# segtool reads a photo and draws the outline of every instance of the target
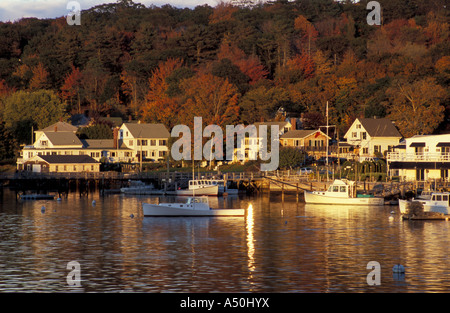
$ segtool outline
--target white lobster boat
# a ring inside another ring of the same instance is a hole
[[[343,180],[345,179],[340,180],[336,179],[329,187],[326,191],[304,191],[305,199],[306,204],[327,204],[350,205],[373,205],[380,206],[384,205],[384,198],[380,197],[376,197],[372,195],[358,194],[356,192],[356,185],[354,181]]]
[[[217,196],[219,193],[219,186],[210,184],[207,180],[190,180],[188,189],[180,189],[175,191],[175,194],[179,196],[192,196],[195,191],[195,195],[202,196]]]
[[[214,209],[210,208],[209,203],[208,197],[189,197],[185,203],[161,203],[157,204],[143,203],[143,216],[189,216],[193,217],[206,216],[244,216],[245,212],[245,209]]]
[[[423,212],[428,212],[441,213],[448,216],[450,209],[450,192],[433,192],[428,200],[421,199],[403,200],[400,199],[399,202],[400,214],[408,214],[408,209],[412,204],[416,204],[423,207]]]

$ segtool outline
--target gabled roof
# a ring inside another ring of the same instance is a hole
[[[114,139],[82,139],[81,141],[83,144],[83,148],[88,149],[114,149]],[[131,150],[126,147],[123,143],[120,143],[120,149],[124,149]]]
[[[326,136],[326,134],[319,130],[292,130],[287,132],[280,137],[280,139],[300,139],[305,138],[314,134],[318,132],[322,133],[320,134]],[[330,138],[329,135],[328,138]]]
[[[72,132],[54,132],[50,131],[48,132],[44,132],[44,133],[54,146],[63,146],[82,145],[82,143],[78,137]]]
[[[372,118],[359,118],[360,123],[371,137],[402,137],[402,136],[394,125],[389,119],[385,118],[374,119]]]
[[[65,122],[58,122],[56,123],[51,125],[43,129],[42,129],[38,131],[47,132],[75,132],[77,131],[77,127]]]
[[[136,123],[124,123],[122,127],[125,126],[130,131],[131,135],[135,138],[170,138],[170,133],[163,124],[152,124],[140,123],[142,124]]]
[[[279,129],[281,129],[287,126],[287,124],[291,124],[290,123],[289,121],[277,121],[273,122],[257,122],[252,124],[255,125],[259,130],[259,126],[262,125],[272,126],[273,125],[278,125],[279,127]],[[269,126],[268,128],[270,128]]]
[[[66,163],[74,164],[84,164],[89,163],[87,164],[96,163],[100,163],[91,157],[86,155],[39,155],[38,157],[50,164],[68,164]]]

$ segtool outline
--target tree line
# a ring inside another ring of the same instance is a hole
[[[380,0],[382,11],[382,26],[370,26],[367,22],[366,0],[360,2],[323,0],[283,0],[254,4],[244,1],[222,2],[214,7],[204,5],[193,8],[177,8],[169,5],[148,7],[130,0],[121,0],[116,3],[100,5],[81,12],[81,26],[70,26],[64,17],[52,19],[25,18],[15,22],[0,23],[0,125],[1,131],[0,158],[10,158],[19,145],[31,143],[31,129],[38,129],[75,114],[88,114],[95,120],[107,115],[164,123],[169,129],[177,124],[192,125],[194,116],[202,116],[205,124],[223,125],[276,119],[280,108],[296,117],[303,113],[304,128],[313,128],[325,124],[325,105],[329,102],[329,121],[342,136],[356,117],[388,117],[395,122],[403,136],[447,131],[449,114],[450,47],[449,12],[444,0],[425,1],[415,0]]]

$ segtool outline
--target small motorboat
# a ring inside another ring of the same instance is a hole
[[[450,192],[433,192],[429,200],[420,199],[404,200],[399,199],[399,205],[400,213],[406,215],[415,214],[417,215],[426,212],[440,213],[445,215],[449,215],[450,207]]]
[[[187,189],[180,189],[175,191],[175,194],[179,196],[188,196],[193,195],[193,192],[195,192],[195,195],[202,196],[217,196],[219,193],[219,187],[217,184],[213,185],[210,180],[190,180],[189,183],[189,188]]]
[[[349,181],[342,179],[343,180],[336,179],[329,187],[326,191],[304,191],[305,199],[306,204],[332,204],[355,205],[377,205],[381,206],[384,205],[384,198],[380,197],[376,197],[372,195],[368,194],[357,194],[356,189],[356,185],[354,181]]]
[[[161,203],[157,204],[143,203],[143,216],[191,216],[193,217],[198,216],[244,216],[245,212],[245,209],[214,209],[210,208],[209,203],[209,198],[204,196],[202,197],[189,197],[185,203]]]

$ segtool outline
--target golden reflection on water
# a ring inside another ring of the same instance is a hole
[[[0,291],[31,290],[50,291],[65,291],[66,264],[70,261],[79,261],[82,268],[82,285],[85,291],[202,291],[281,292],[285,291],[328,292],[374,292],[449,291],[450,221],[402,221],[396,207],[378,207],[319,205],[309,205],[293,200],[280,201],[279,197],[211,198],[212,206],[219,207],[247,208],[245,218],[144,218],[140,212],[142,201],[157,201],[157,198],[114,196],[100,198],[96,195],[97,204],[92,206],[92,197],[82,199],[77,195],[71,195],[62,201],[16,202],[14,198],[7,204],[4,199],[0,212],[0,226],[4,227],[0,235]],[[369,261],[379,261],[382,271],[381,286],[375,289],[366,284],[366,266]],[[392,266],[400,263],[406,267],[405,279],[401,283],[392,279]],[[41,212],[41,205],[46,205],[45,213]]]
[[[255,252],[254,239],[254,226],[253,205],[250,203],[247,209],[246,222],[246,231],[247,239],[246,237],[247,247],[247,252],[248,258],[247,265],[249,273],[248,280],[251,282],[253,278],[253,273],[255,269],[255,261],[254,256]]]

